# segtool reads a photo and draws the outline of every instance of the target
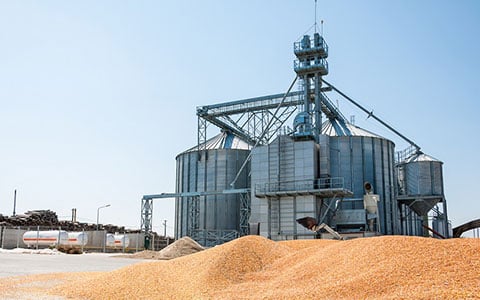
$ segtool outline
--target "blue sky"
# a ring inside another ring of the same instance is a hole
[[[314,24],[314,1],[67,1],[6,1],[0,0],[0,214],[11,215],[13,208],[13,190],[18,189],[17,213],[38,209],[52,209],[62,218],[69,218],[72,208],[76,208],[79,221],[95,223],[97,207],[107,204],[112,206],[101,211],[101,222],[137,228],[140,224],[140,200],[142,195],[175,191],[175,155],[196,144],[195,106],[284,92],[294,78],[292,45]],[[480,167],[477,154],[480,149],[478,115],[480,52],[480,1],[398,1],[326,1],[318,0],[318,20],[324,19],[324,35],[330,47],[328,80],[421,146],[424,152],[444,161],[445,188],[450,218],[455,226],[480,216],[480,202],[474,193]],[[400,151],[406,144],[339,97],[332,94],[332,99],[347,117],[355,115],[356,124],[393,140]],[[154,204],[154,230],[162,232],[162,221],[167,218],[168,232],[173,233],[174,204],[172,200],[157,200]]]

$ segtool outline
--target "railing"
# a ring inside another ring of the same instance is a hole
[[[324,52],[328,54],[328,46],[323,37],[321,37],[316,41],[315,42],[315,38],[311,38],[309,42],[307,40],[306,44],[303,40],[299,42],[295,42],[294,45],[294,52],[297,53],[305,51],[322,49]]]
[[[309,71],[313,72],[318,71],[325,70],[326,73],[328,73],[328,63],[326,59],[322,58],[318,58],[314,60],[294,60],[294,71],[297,72],[302,72]]]
[[[323,178],[291,181],[271,182],[260,184],[255,184],[255,192],[258,193],[282,192],[287,191],[308,191],[312,190],[333,189],[344,189],[344,177],[333,177],[331,178]]]
[[[197,108],[197,116],[204,117],[214,117],[237,114],[243,113],[247,111],[254,112],[271,109],[275,109],[282,100],[285,94],[272,95],[264,96],[241,100],[232,101],[218,104],[199,106]],[[299,98],[300,92],[290,92],[287,96],[282,106],[295,106],[301,104]]]
[[[405,149],[400,151],[397,151],[395,157],[395,163],[400,163],[404,161],[410,157],[418,151],[418,149],[412,146],[410,146]]]

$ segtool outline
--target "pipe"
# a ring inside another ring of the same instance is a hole
[[[434,234],[443,239],[445,239],[447,238],[433,229],[423,224],[422,223],[422,227],[430,231]]]
[[[345,94],[339,90],[334,86],[322,78],[322,81],[329,86],[335,91],[349,101],[367,114],[368,116],[373,118],[390,130],[400,137],[406,141],[411,145],[416,148],[417,152],[420,152],[420,146],[419,146],[411,140],[406,137],[395,129],[379,118],[374,115],[372,110],[370,112]]]

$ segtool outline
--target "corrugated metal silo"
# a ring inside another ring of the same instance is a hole
[[[404,164],[404,177],[405,181],[404,185],[405,194],[410,196],[427,195],[443,195],[443,181],[442,168],[443,162],[425,154],[416,154],[406,160]]]
[[[444,236],[449,236],[448,222],[446,219],[446,204],[444,195],[442,162],[428,155],[419,152],[414,154],[397,164],[399,191],[398,200],[403,205],[402,209],[405,207],[414,211],[416,215],[422,218],[422,222],[419,222],[419,228],[413,228],[408,223],[403,230],[404,234],[427,235],[424,228],[429,226],[427,214],[439,203],[443,201],[443,212],[436,210],[432,225],[435,232],[438,232]],[[407,216],[409,214],[403,213]]]
[[[199,192],[221,192],[229,188],[231,183],[250,152],[248,144],[230,133],[224,132],[207,141],[203,150],[199,151],[197,146],[179,154],[176,158],[177,169],[176,188],[176,193]],[[240,202],[238,194],[220,194],[215,194],[197,197],[184,197],[176,199],[175,239],[189,235],[204,246],[211,246],[238,237],[240,222]],[[242,172],[236,183],[236,188],[245,188],[249,187],[248,177],[249,165]]]
[[[384,234],[399,234],[401,230],[400,225],[399,213],[396,202],[395,194],[394,149],[395,145],[392,141],[348,123],[340,132],[329,120],[323,124],[322,133],[329,135],[330,157],[329,172],[331,177],[343,177],[345,188],[350,189],[354,195],[351,199],[346,199],[340,203],[339,210],[358,210],[363,208],[364,183],[369,182],[373,185],[374,193],[380,195],[380,202],[378,203],[379,219],[380,226],[379,231]]]

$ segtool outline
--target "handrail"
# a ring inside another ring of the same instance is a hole
[[[294,60],[294,71],[297,72],[302,71],[315,70],[319,68],[324,68],[328,73],[328,61],[324,58],[319,58],[321,59],[309,60],[300,60],[298,59]],[[311,65],[310,62],[314,62]]]
[[[302,191],[311,190],[334,189],[344,189],[344,177],[332,177],[330,178],[326,178],[308,179],[302,180],[280,181],[274,182],[260,183],[255,185],[255,193],[264,193],[284,191]]]
[[[303,43],[302,41],[294,43],[294,50],[295,52],[299,52],[311,50],[322,49],[326,52],[324,53],[328,53],[328,45],[323,37],[320,37],[320,43],[317,45],[315,45],[314,38],[312,38],[310,39],[309,48],[305,48],[303,47]]]

